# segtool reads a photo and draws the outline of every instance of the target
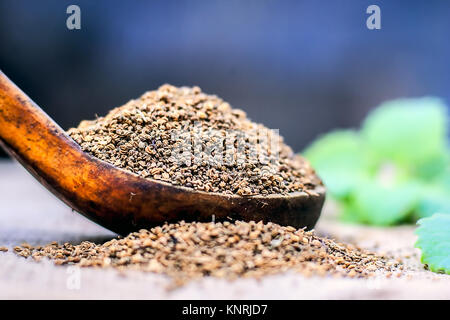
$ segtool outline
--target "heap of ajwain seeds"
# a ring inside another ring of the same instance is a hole
[[[206,276],[234,279],[238,277],[257,277],[293,270],[307,276],[315,275],[326,276],[366,278],[381,272],[387,274],[399,269],[398,263],[365,251],[355,246],[342,244],[329,239],[316,236],[313,231],[297,230],[292,227],[283,227],[274,223],[248,222],[237,221],[218,223],[181,222],[132,233],[124,238],[113,239],[101,245],[86,241],[78,245],[67,244],[59,245],[55,242],[43,247],[33,247],[26,244],[14,248],[15,253],[26,258],[30,256],[37,260],[46,257],[52,259],[56,265],[73,264],[82,267],[95,267],[100,268],[111,267],[121,270],[130,269],[165,274],[171,277],[176,285],[180,285],[190,280]]]
[[[145,178],[160,180],[202,191],[241,195],[272,194],[311,190],[322,183],[305,159],[294,154],[275,131],[250,121],[242,110],[234,109],[226,102],[214,95],[207,95],[197,87],[183,87],[179,88],[169,85],[163,85],[158,90],[147,92],[139,98],[111,111],[104,117],[91,121],[82,121],[78,127],[69,130],[68,134],[81,146],[82,150],[117,167],[124,169]]]

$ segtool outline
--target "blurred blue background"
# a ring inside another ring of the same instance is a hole
[[[440,96],[448,103],[450,99],[450,1],[365,1],[361,0],[283,1],[256,0],[252,1],[126,1],[0,0],[0,69],[7,75],[65,129],[77,125],[80,120],[93,118],[166,82],[176,85],[199,85],[206,93],[214,93],[247,112],[249,117],[272,128],[278,128],[289,144],[298,152],[320,134],[335,128],[356,127],[372,107],[387,99],[428,95]],[[71,31],[66,28],[66,7],[75,3],[81,7],[81,31]],[[375,3],[381,7],[382,30],[368,30],[366,26],[366,7]]]

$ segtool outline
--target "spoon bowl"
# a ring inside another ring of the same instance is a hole
[[[313,190],[291,193],[286,195],[276,194],[265,196],[243,196],[204,192],[181,186],[175,186],[165,182],[143,178],[100,160],[82,151],[79,145],[9,79],[0,70],[0,143],[9,154],[16,159],[44,186],[73,209],[106,228],[123,235],[142,228],[147,228],[167,222],[190,221],[214,221],[234,220],[274,222],[283,225],[290,225],[298,228],[302,227],[313,228],[319,217],[325,197],[325,188],[319,185]]]

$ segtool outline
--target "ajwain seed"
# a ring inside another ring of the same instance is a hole
[[[350,245],[341,244],[326,238],[320,238],[313,232],[282,226],[272,223],[234,221],[201,223],[197,222],[188,223],[183,222],[168,224],[148,230],[142,229],[123,238],[115,238],[103,244],[97,244],[86,241],[78,245],[67,244],[59,245],[55,243],[40,247],[14,247],[15,254],[26,258],[30,256],[37,261],[47,257],[59,265],[76,265],[84,267],[114,268],[122,272],[128,269],[167,274],[173,279],[176,286],[197,278],[209,276],[233,279],[240,277],[252,277],[259,278],[266,275],[292,270],[306,276],[322,276],[366,278],[383,271],[388,277],[400,268],[389,260]],[[308,241],[299,241],[300,236]]]

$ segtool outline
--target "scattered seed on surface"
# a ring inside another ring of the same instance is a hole
[[[291,270],[306,276],[326,276],[360,278],[367,278],[381,271],[389,275],[397,270],[398,264],[354,246],[350,246],[325,238],[320,238],[312,231],[281,226],[273,223],[237,222],[201,223],[197,222],[189,223],[166,224],[160,227],[132,233],[123,238],[116,238],[102,244],[85,241],[77,245],[66,243],[62,245],[52,244],[41,247],[15,247],[15,253],[24,257],[32,256],[36,260],[49,257],[57,265],[77,265],[81,267],[116,268],[122,272],[129,269],[165,274],[172,278],[177,286],[197,278],[209,276],[231,279],[239,277],[259,277]]]

